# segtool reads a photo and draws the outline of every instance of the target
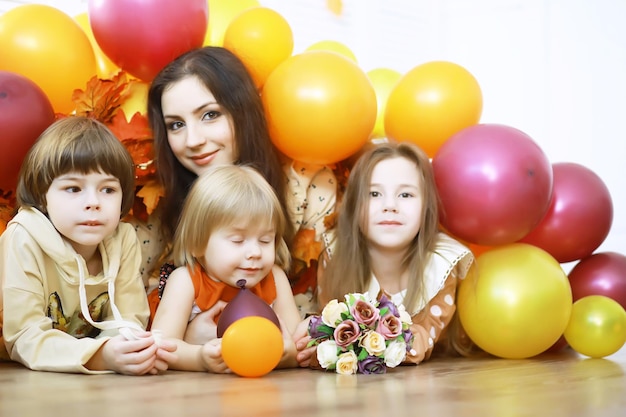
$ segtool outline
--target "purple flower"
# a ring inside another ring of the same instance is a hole
[[[399,317],[399,312],[396,305],[383,294],[380,298],[379,300],[379,304],[378,308],[381,310],[386,307],[388,308],[389,313],[390,313],[396,317]]]
[[[383,359],[384,358],[374,356],[368,356],[363,360],[358,362],[358,372],[364,374],[385,374],[387,369]]]
[[[337,346],[343,347],[347,347],[358,339],[361,334],[359,326],[355,321],[351,320],[345,320],[336,327],[334,334],[334,339]]]
[[[311,317],[309,324],[308,330],[309,334],[313,339],[317,339],[323,337],[328,337],[328,334],[324,333],[319,330],[319,327],[324,324],[321,317],[316,315]]]
[[[407,330],[403,330],[402,335],[405,341],[407,349],[407,353],[408,352],[412,349],[413,338],[413,335],[410,329],[405,329]]]
[[[363,300],[357,300],[354,305],[350,308],[350,312],[354,318],[356,322],[360,324],[364,324],[367,326],[372,326],[378,320],[379,316],[379,310],[374,306],[368,302]]]

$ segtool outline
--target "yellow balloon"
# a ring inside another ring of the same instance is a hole
[[[137,80],[131,80],[129,84],[128,90],[125,95],[124,100],[120,107],[124,112],[127,121],[130,121],[134,115],[138,112],[144,115],[147,113],[147,100],[149,87],[150,83]]]
[[[305,51],[311,51],[318,50],[335,52],[340,54],[346,57],[356,63],[358,63],[356,57],[350,48],[344,44],[340,42],[332,40],[324,40],[315,43],[309,46]]]
[[[224,35],[227,28],[234,18],[242,12],[253,7],[261,6],[257,0],[208,0],[208,24],[203,46],[223,46]]]
[[[272,71],[281,63],[291,56],[294,44],[292,31],[290,26],[283,16],[271,9],[263,7],[256,7],[245,11],[234,18],[224,34],[224,47],[232,52],[241,59],[252,76],[258,89],[262,88]]]
[[[75,89],[84,89],[88,80],[96,74],[96,62],[93,49],[87,36],[74,19],[56,8],[44,5],[31,4],[16,7],[0,16],[0,44],[2,48],[0,54],[0,70],[10,71],[25,76],[38,85],[48,97],[55,111],[61,113],[70,113],[76,108],[71,98]]]
[[[385,137],[384,120],[384,116],[388,98],[392,90],[400,79],[402,74],[394,70],[386,68],[377,68],[366,73],[371,82],[376,93],[377,101],[377,116],[374,128],[370,136],[371,139],[381,138]]]
[[[514,359],[527,358],[540,354],[552,346],[562,335],[568,323],[572,307],[572,292],[567,276],[558,261],[545,251],[529,244],[515,243],[493,248],[479,256],[472,272],[459,286],[457,303],[460,320],[470,339],[486,352],[499,357]]]
[[[619,351],[626,342],[626,311],[618,302],[606,296],[598,295],[590,295],[579,299],[573,305],[570,320],[564,334],[567,343],[578,353],[594,358],[599,358],[607,356]]]
[[[92,46],[96,61],[98,77],[104,79],[110,79],[120,71],[119,67],[111,61],[101,49],[94,37],[89,21],[88,12],[83,12],[73,18],[79,25],[87,36]]]
[[[444,142],[454,134],[465,128],[478,123],[482,112],[482,94],[479,84],[472,74],[460,65],[444,61],[433,61],[418,66],[412,69],[401,78],[389,96],[385,113],[384,124],[387,137],[399,141],[410,141],[417,144],[432,158]]]

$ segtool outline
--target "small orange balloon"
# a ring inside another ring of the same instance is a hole
[[[378,110],[375,125],[370,137],[372,139],[382,138],[385,137],[384,120],[385,111],[388,98],[391,92],[400,79],[402,74],[394,70],[386,68],[377,68],[368,72],[367,75],[371,82],[376,93]]]
[[[367,76],[354,62],[339,54],[327,51],[309,51],[289,58],[277,67],[268,79],[262,93],[262,99],[266,110],[271,137],[274,143],[284,154],[297,161],[314,164],[332,164],[353,155],[367,143],[376,119],[376,94]]]
[[[270,74],[277,66],[291,55],[293,51],[293,34],[290,26],[283,16],[271,9],[263,7],[255,7],[244,11],[232,20],[224,35],[224,47],[232,52],[241,59],[252,76],[257,87],[261,88]]]
[[[74,89],[84,89],[88,80],[96,74],[96,61],[93,49],[87,36],[76,21],[68,15],[54,7],[36,4],[28,4],[12,9],[0,16],[0,44],[2,48],[0,55],[0,69],[23,75],[38,85],[48,97],[55,111],[61,113],[71,113],[75,107],[72,98]]]
[[[257,316],[248,316],[233,322],[226,330],[222,338],[222,356],[227,366],[236,374],[243,377],[260,377],[272,371],[279,364],[284,348],[281,330],[271,321],[266,318]]]
[[[479,85],[474,76],[461,66],[454,63],[442,61],[433,61],[415,67],[401,78],[389,95],[384,120],[385,131],[388,138],[400,141],[409,141],[417,144],[432,158],[444,142],[454,134],[465,128],[478,123],[482,112],[482,93]]]

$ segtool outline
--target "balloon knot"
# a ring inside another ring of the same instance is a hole
[[[240,289],[244,289],[246,284],[246,280],[245,279],[241,279],[237,281],[236,284]]]

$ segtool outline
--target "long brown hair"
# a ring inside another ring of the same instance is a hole
[[[411,244],[403,261],[403,266],[411,273],[404,304],[411,314],[411,309],[423,296],[424,269],[429,256],[433,252],[439,231],[438,214],[438,196],[432,166],[426,154],[416,144],[404,143],[385,143],[371,147],[359,157],[350,174],[342,203],[339,209],[336,244],[333,256],[320,280],[318,299],[321,307],[333,299],[342,299],[346,293],[367,291],[372,274],[372,268],[367,243],[366,233],[363,229],[367,223],[370,187],[372,173],[377,164],[383,160],[400,157],[415,163],[415,167],[421,179],[421,191],[424,204],[421,216],[421,227]]]
[[[249,73],[240,59],[225,48],[208,46],[186,52],[167,65],[152,81],[148,95],[148,116],[154,139],[154,146],[159,178],[165,190],[165,196],[160,203],[164,237],[168,241],[172,240],[184,201],[191,186],[197,176],[182,166],[173,153],[168,143],[167,130],[162,111],[162,94],[172,84],[188,77],[197,77],[213,95],[218,103],[231,119],[234,133],[235,148],[239,154],[235,164],[245,164],[255,167],[275,190],[283,209],[287,214],[286,195],[286,179],[280,164],[279,154],[270,139],[261,98]],[[293,235],[293,227],[289,221],[286,237],[289,243]]]

